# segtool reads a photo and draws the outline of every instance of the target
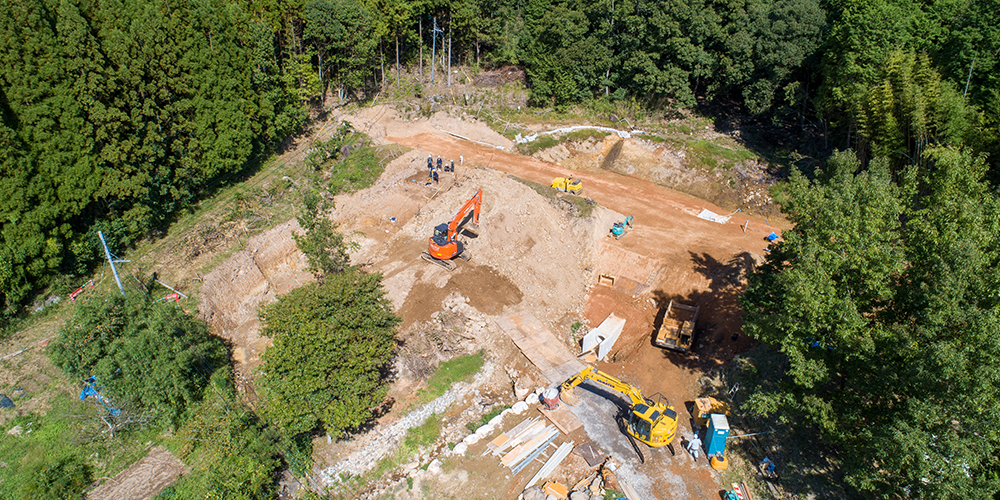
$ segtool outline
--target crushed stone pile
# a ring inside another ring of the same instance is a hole
[[[323,487],[339,483],[342,477],[362,474],[374,468],[380,460],[391,455],[399,446],[409,429],[423,424],[431,415],[442,413],[455,403],[474,391],[490,379],[496,367],[492,361],[487,361],[471,383],[456,383],[441,396],[390,424],[378,426],[360,438],[367,441],[363,446],[345,459],[319,472],[316,477]]]

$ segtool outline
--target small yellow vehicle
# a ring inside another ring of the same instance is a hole
[[[578,179],[557,177],[552,180],[551,187],[563,192],[568,192],[574,194],[579,194],[582,190],[582,180]]]
[[[598,370],[594,366],[589,366],[562,384],[560,397],[565,404],[574,405],[579,402],[579,398],[574,393],[574,388],[585,381],[590,380],[623,394],[630,399],[631,403],[628,423],[626,429],[629,435],[651,447],[662,447],[670,444],[675,437],[677,425],[677,414],[673,407],[663,402],[655,402],[644,397],[637,388]]]

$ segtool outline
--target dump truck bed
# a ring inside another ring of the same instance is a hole
[[[685,352],[689,351],[693,342],[694,330],[699,310],[698,306],[690,306],[677,303],[671,300],[663,315],[663,322],[656,336],[655,345],[665,348]]]

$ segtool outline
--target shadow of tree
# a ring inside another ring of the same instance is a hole
[[[755,479],[758,486],[808,498],[842,498],[846,499],[865,498],[862,494],[845,483],[841,468],[837,449],[823,442],[818,429],[804,422],[785,422],[782,418],[795,419],[788,415],[766,418],[753,415],[748,408],[747,401],[755,392],[775,390],[788,367],[786,356],[773,347],[763,344],[741,355],[735,362],[729,365],[722,378],[724,387],[738,387],[731,400],[733,414],[729,418],[731,436],[761,433],[757,435],[728,440],[727,449],[739,455],[756,469]],[[775,462],[778,479],[765,480],[758,465],[766,457]],[[719,392],[707,386],[703,392]]]
[[[655,345],[656,332],[662,327],[666,310],[671,301],[699,308],[691,352],[686,353],[663,349],[664,357],[686,368],[703,370],[729,362],[735,355],[753,348],[758,343],[742,334],[742,320],[743,312],[739,304],[739,297],[744,290],[747,275],[763,258],[749,252],[742,252],[723,262],[706,253],[689,252],[695,271],[708,279],[708,290],[695,291],[686,295],[668,294],[661,290],[653,291],[652,297],[658,309],[650,337],[650,343]]]

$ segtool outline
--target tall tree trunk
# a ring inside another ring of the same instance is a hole
[[[400,88],[400,76],[399,53],[399,38],[398,33],[395,37],[396,68],[397,88],[398,92]]]
[[[324,84],[323,59],[322,55],[322,51],[317,51],[318,61],[318,72],[319,78],[321,85],[321,105],[325,106],[325,101],[326,87]]]
[[[384,59],[384,50],[383,39],[381,36],[379,42],[380,56],[381,78],[381,89],[384,90],[385,86],[385,82]]]
[[[447,66],[448,76],[448,86],[451,87],[451,79],[452,75],[451,71],[452,53],[452,31],[449,22],[449,29],[448,52],[448,62]]]
[[[612,0],[611,5],[611,15],[609,21],[609,34],[611,39],[612,47],[613,52],[619,48],[614,46],[614,13],[615,5],[614,0]],[[610,62],[608,67],[606,71],[606,80],[608,80],[610,76],[610,70],[613,63],[614,62]],[[609,96],[609,86],[606,82],[605,88],[606,96]]]
[[[419,65],[419,69],[420,79],[422,83],[424,78],[423,69],[423,54],[422,50],[423,46],[422,29],[422,15],[419,20],[419,34],[420,44]]]

